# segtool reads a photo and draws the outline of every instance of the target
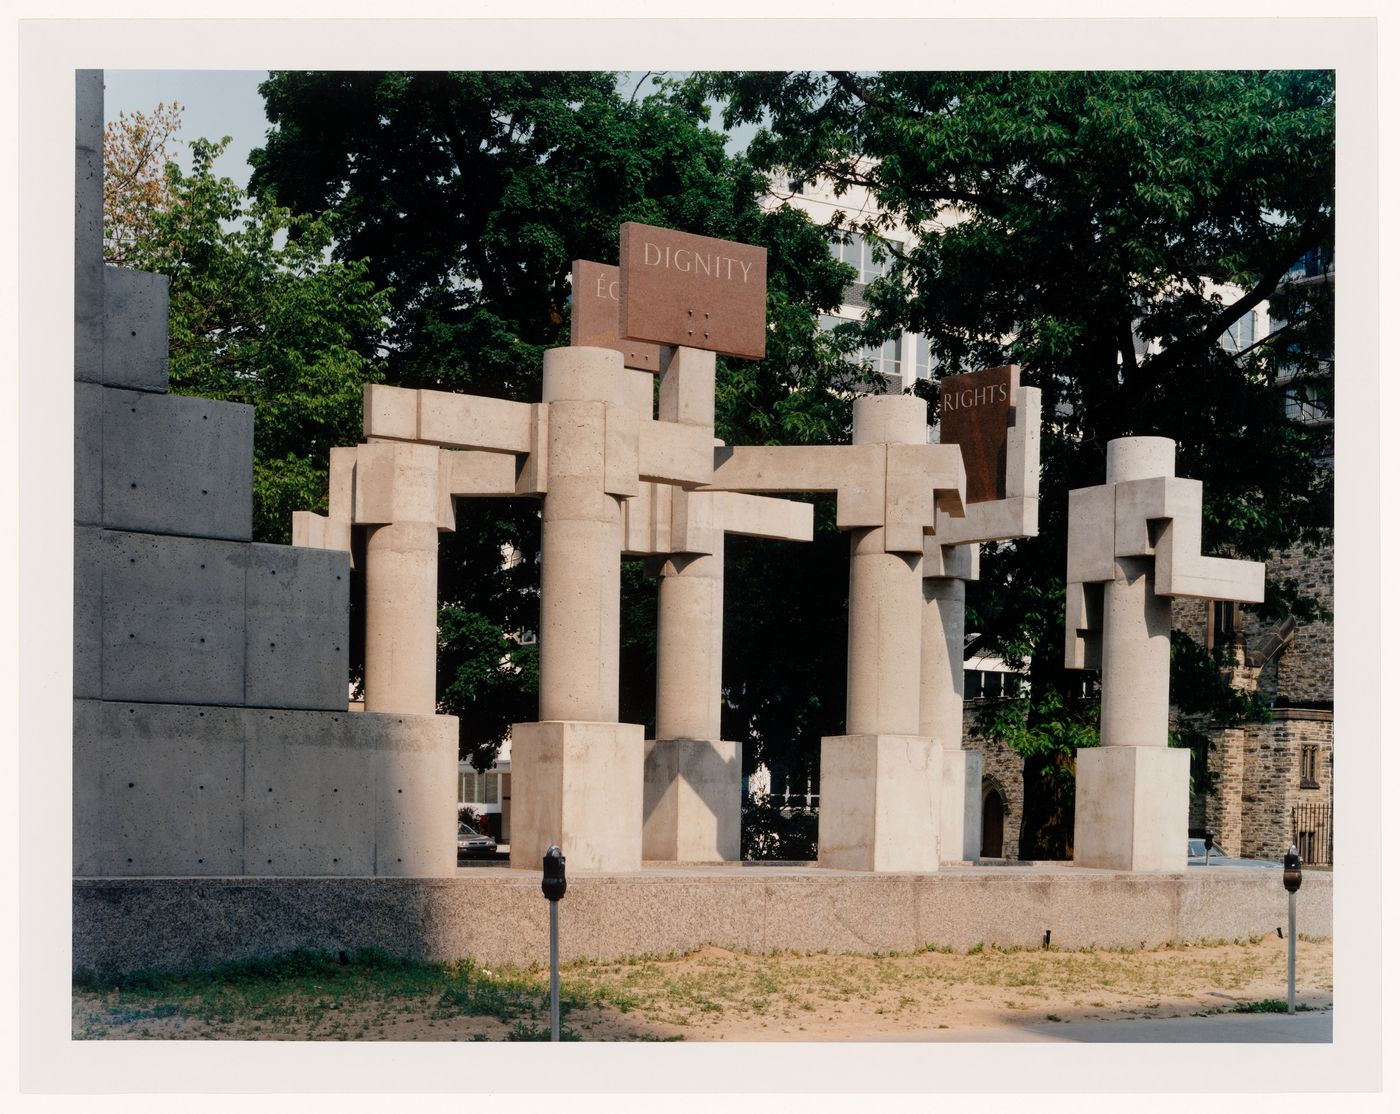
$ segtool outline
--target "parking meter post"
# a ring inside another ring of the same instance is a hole
[[[551,845],[544,854],[541,890],[550,903],[550,989],[551,1011],[551,1041],[560,1041],[558,965],[558,902],[565,895],[567,888],[565,869],[565,859],[557,845]]]
[[[1289,906],[1288,911],[1287,1000],[1288,1014],[1295,1014],[1296,935],[1296,895],[1302,881],[1301,860],[1297,852],[1296,845],[1292,845],[1284,858],[1283,882],[1288,894]]]
[[[551,1041],[557,1043],[560,1039],[559,1000],[558,963],[558,901],[550,901],[550,977]],[[1291,991],[1290,993],[1290,1013],[1291,1011]]]
[[[1287,995],[1288,1014],[1295,1014],[1295,982],[1296,960],[1296,893],[1290,893],[1288,899],[1289,903],[1288,918],[1288,942],[1287,975],[1288,980]]]

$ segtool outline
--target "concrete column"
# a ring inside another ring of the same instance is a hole
[[[885,531],[881,526],[852,531],[849,605],[847,734],[920,735],[920,655],[923,600],[922,555],[885,553]],[[923,444],[927,438],[927,405],[919,398],[901,396],[864,396],[856,400],[853,412],[853,442],[857,444]]]
[[[101,381],[104,307],[102,240],[104,95],[103,70],[77,70],[76,74],[75,217],[75,371],[80,380]]]
[[[720,713],[722,678],[724,559],[723,551],[710,555],[677,555],[666,560],[661,569],[658,608],[658,646],[656,710],[656,738],[714,740],[721,738]]]
[[[636,492],[636,431],[642,403],[636,380],[625,374],[620,351],[572,346],[549,350],[544,356],[543,401],[548,406],[547,489],[543,502],[540,633],[540,722],[512,725],[511,867],[537,870],[546,847],[558,843],[574,870],[635,871],[641,866],[644,738],[642,726],[617,723],[620,621],[621,507],[618,491]]]
[[[886,553],[883,527],[852,531],[849,612],[846,734],[850,735],[873,734],[920,735],[920,659],[922,607],[922,555]]]
[[[434,522],[404,522],[371,527],[367,531],[365,561],[366,612],[365,617],[365,711],[432,714],[436,711],[437,589],[438,528]]]
[[[1155,592],[1152,558],[1120,557],[1115,560],[1115,576],[1104,588],[1101,745],[1166,746],[1169,700],[1171,601]],[[1111,484],[1175,474],[1174,441],[1157,436],[1114,439],[1108,446],[1106,481]]]
[[[943,748],[919,731],[923,600],[923,553],[888,553],[885,527],[854,529],[851,540],[846,735],[822,738],[818,862],[822,867],[874,871],[933,871],[939,868],[944,775]],[[924,444],[927,436],[926,405],[909,396],[869,396],[856,399],[853,417],[854,444]]]
[[[1171,616],[1170,599],[1156,594],[1153,556],[1114,556],[1114,578],[1104,584],[1102,656],[1101,746],[1077,752],[1074,848],[1076,865],[1119,870],[1180,870],[1184,865],[1188,812],[1189,751],[1167,748]],[[1116,439],[1108,445],[1107,484],[1174,476],[1174,442],[1166,438],[1142,437]]]
[[[1115,579],[1104,586],[1101,724],[1101,745],[1167,746],[1171,629],[1171,599],[1154,593],[1152,558],[1116,558]]]
[[[919,734],[931,738],[943,748],[943,776],[939,840],[941,861],[948,862],[976,859],[980,852],[982,753],[962,748],[964,685],[963,653],[966,582],[956,576],[924,579]]]
[[[964,673],[963,660],[966,584],[962,579],[950,578],[927,578],[923,581],[922,648],[919,723],[918,734],[933,738],[947,748],[961,747],[964,692]]]
[[[620,502],[605,491],[608,403],[625,389],[620,353],[588,348],[560,348],[544,354],[544,399],[549,405],[548,442],[548,490],[543,502],[540,649],[540,719],[612,723],[617,721],[620,623]]]

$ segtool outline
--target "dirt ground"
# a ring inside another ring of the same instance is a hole
[[[895,1034],[1056,1022],[1156,1018],[1231,1011],[1241,1005],[1286,996],[1286,942],[1272,935],[1256,941],[1127,952],[1012,951],[926,952],[896,956],[818,955],[751,955],[710,947],[680,957],[569,965],[560,980],[575,1004],[564,1017],[565,1030],[581,1040],[790,1041],[858,1040]],[[548,1013],[535,990],[547,979],[543,973],[477,971],[485,986],[495,978],[530,987],[531,1005],[508,1018],[482,1015],[449,996],[327,996],[307,987],[280,998],[260,997],[257,1008],[227,1009],[167,995],[141,1003],[126,992],[74,991],[73,1034],[78,1039],[170,1039],[438,1041],[540,1039],[541,1025],[547,1037]],[[1305,940],[1298,943],[1297,1001],[1314,1009],[1331,1008],[1332,943]]]

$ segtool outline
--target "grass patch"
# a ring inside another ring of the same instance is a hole
[[[1279,999],[1264,999],[1255,1001],[1238,1003],[1228,1012],[1246,1014],[1285,1014],[1289,1013],[1287,1002]],[[1310,1011],[1314,1008],[1306,1004],[1295,1003],[1295,1012],[1305,1012]]]

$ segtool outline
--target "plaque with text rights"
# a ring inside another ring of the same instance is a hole
[[[966,502],[975,503],[1006,498],[1007,443],[1012,409],[1019,384],[1019,366],[1012,365],[947,377],[940,382],[939,443],[961,445],[966,473]]]
[[[630,222],[620,225],[621,333],[625,336],[667,345],[681,345],[749,359],[763,358],[766,342],[766,249]]]
[[[626,339],[621,332],[621,287],[620,268],[584,260],[575,260],[572,264],[572,284],[570,346],[600,347],[622,352],[626,367],[658,373],[661,365],[661,347],[656,344]]]

